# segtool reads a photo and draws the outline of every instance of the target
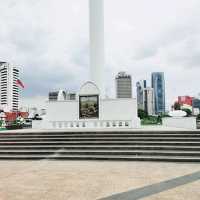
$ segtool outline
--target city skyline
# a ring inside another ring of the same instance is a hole
[[[199,34],[200,30],[195,25],[200,17],[197,9],[200,2],[196,1],[170,1],[163,3],[156,1],[157,11],[152,4],[146,1],[126,0],[126,4],[121,0],[115,1],[115,8],[112,7],[113,0],[109,0],[105,2],[106,57],[107,78],[106,87],[110,94],[114,97],[114,77],[120,71],[126,71],[133,76],[133,86],[139,79],[147,79],[152,72],[157,71],[162,71],[165,73],[166,85],[166,98],[168,107],[178,95],[189,95],[194,96],[198,94],[198,75],[200,72],[198,56],[198,51],[200,43]],[[60,5],[53,0],[48,5],[46,1],[20,1],[17,5],[14,1],[9,0],[0,4],[0,20],[4,28],[0,30],[0,39],[2,44],[0,48],[0,56],[1,61],[5,61],[21,67],[23,81],[24,81],[28,88],[23,92],[24,102],[35,101],[48,98],[48,92],[55,89],[68,89],[77,90],[80,84],[88,78],[89,62],[89,51],[88,47],[89,43],[88,34],[89,30],[88,17],[88,1],[84,0],[70,1],[60,1]],[[136,92],[133,88],[133,96],[136,96]],[[153,20],[146,21],[147,18],[151,18]],[[174,89],[174,83],[177,83]]]

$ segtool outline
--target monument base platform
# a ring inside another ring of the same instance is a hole
[[[47,114],[44,120],[40,121],[33,121],[33,128],[36,129],[82,129],[86,128],[93,129],[118,129],[123,128],[129,129],[140,128],[140,120],[137,116],[137,103],[136,99],[131,98],[115,99],[102,99],[98,87],[92,82],[87,82],[81,87],[77,100],[63,101],[51,101],[47,102]]]

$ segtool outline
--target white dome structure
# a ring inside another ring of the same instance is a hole
[[[177,110],[169,112],[169,116],[172,117],[186,117],[187,115],[188,114],[184,111],[180,110]]]
[[[79,92],[79,95],[100,95],[100,91],[98,87],[94,82],[89,81],[84,84],[82,86]]]

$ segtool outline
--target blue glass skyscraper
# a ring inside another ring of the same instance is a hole
[[[155,113],[158,114],[165,113],[165,86],[164,73],[162,72],[154,72],[153,74],[152,72],[151,81],[153,90],[154,88],[155,105]]]

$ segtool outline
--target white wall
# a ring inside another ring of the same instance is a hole
[[[124,121],[122,122],[129,121],[130,123],[130,127],[135,128],[139,128],[140,126],[140,121],[138,117],[137,116],[137,106],[136,99],[103,99],[105,100],[100,100],[99,111],[100,118],[98,119],[83,119],[79,120],[79,101],[63,101],[47,102],[47,113],[46,118],[42,121],[44,122],[34,122],[33,124],[33,128],[39,128],[41,125],[41,128],[51,128],[52,124],[52,122],[84,122],[84,120],[88,124],[92,123],[100,121]]]
[[[163,118],[163,126],[170,127],[180,128],[187,129],[191,129],[193,130],[197,128],[196,122],[196,118],[192,117],[170,117],[166,118]]]
[[[103,120],[133,120],[137,114],[137,104],[135,99],[106,99],[101,101],[101,111],[100,118]]]
[[[100,100],[100,108],[99,112],[100,116],[100,120],[133,120],[137,114],[136,100],[134,99],[107,99],[103,100]],[[77,101],[56,101],[54,102],[47,102],[47,113],[46,120],[51,121],[68,121],[79,120],[79,102]]]
[[[129,128],[140,128],[140,121],[137,115],[137,103],[136,99],[129,99],[131,98],[123,99],[103,99],[99,98],[99,119],[79,119],[79,101],[53,101],[47,102],[47,114],[45,119],[41,123],[37,122],[33,124],[33,127],[49,128],[56,127],[54,128],[81,127],[91,127],[95,128],[104,126],[105,127],[110,127],[113,125],[115,127],[119,127],[119,128],[123,126]],[[79,95],[99,95],[99,89],[94,83],[90,82],[86,82],[80,89]],[[107,126],[108,122],[111,126]]]
[[[79,115],[78,106],[78,101],[57,101],[53,102],[47,102],[47,113],[46,120],[51,121],[74,121],[78,120]]]

